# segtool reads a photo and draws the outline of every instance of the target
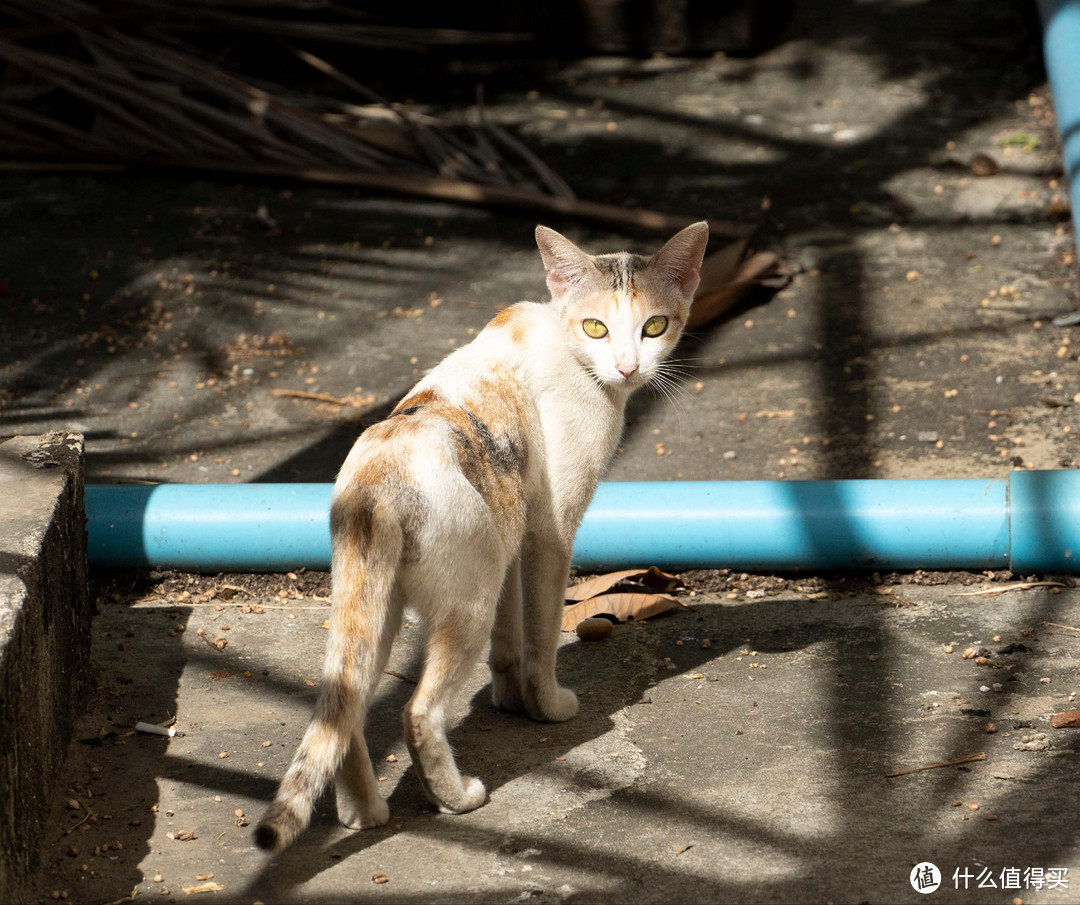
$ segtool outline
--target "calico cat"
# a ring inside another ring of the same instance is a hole
[[[578,710],[576,694],[556,682],[555,662],[572,546],[578,525],[621,436],[627,399],[634,390],[658,379],[687,319],[708,237],[705,221],[685,227],[650,258],[623,252],[590,256],[554,230],[537,226],[536,239],[546,272],[551,303],[522,302],[502,310],[471,343],[450,355],[417,384],[385,420],[366,429],[349,453],[334,487],[331,509],[333,604],[325,667],[314,716],[254,839],[262,849],[281,850],[307,827],[315,800],[334,775],[339,820],[356,830],[384,825],[390,813],[378,790],[363,732],[365,716],[407,605],[420,614],[426,629],[426,667],[404,714],[405,740],[428,799],[443,813],[463,813],[484,804],[487,792],[479,779],[460,775],[446,737],[447,703],[461,687],[489,640],[494,706],[550,722],[568,721]]]

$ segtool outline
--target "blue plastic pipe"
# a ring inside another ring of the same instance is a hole
[[[574,565],[589,570],[654,564],[675,569],[717,567],[762,570],[891,569],[1011,569],[1021,572],[1075,572],[1080,551],[1080,471],[1013,471],[1007,478],[915,480],[654,482],[601,483],[582,523],[574,548]],[[97,566],[177,568],[198,571],[282,571],[302,567],[327,570],[330,562],[329,484],[246,484],[238,485],[90,485],[86,489],[90,563]]]
[[[1069,182],[1071,207],[1075,221],[1080,215],[1080,0],[1038,0],[1043,26],[1043,54],[1052,92],[1059,133],[1061,138],[1065,174]],[[1080,255],[1080,230],[1076,237]]]

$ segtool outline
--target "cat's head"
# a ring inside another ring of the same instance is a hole
[[[681,230],[650,258],[624,252],[592,256],[557,232],[541,225],[536,228],[536,238],[544,263],[548,287],[562,319],[568,344],[579,361],[602,383],[617,388],[634,389],[654,379],[680,337],[700,278],[699,273],[708,237],[708,224],[702,220]]]

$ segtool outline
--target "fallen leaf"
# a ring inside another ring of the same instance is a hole
[[[598,615],[607,614],[614,616],[621,622],[646,619],[680,606],[679,602],[671,596],[662,594],[630,593],[614,593],[600,595],[566,607],[563,614],[561,627],[563,631],[574,631],[579,623],[585,619]]]
[[[760,252],[744,259],[747,247],[747,239],[742,239],[705,258],[701,270],[701,278],[685,329],[693,330],[713,320],[736,307],[755,286],[767,285],[771,288],[782,288],[788,281],[787,275],[776,273],[778,281],[766,280],[766,275],[778,269],[779,257],[771,252]]]
[[[581,601],[602,594],[621,582],[634,580],[656,590],[668,591],[684,585],[677,576],[665,572],[653,565],[645,569],[630,569],[607,573],[592,578],[567,588],[564,598],[570,601]]]
[[[200,883],[194,886],[186,887],[182,887],[182,891],[188,895],[218,892],[225,890],[225,886],[213,881]]]

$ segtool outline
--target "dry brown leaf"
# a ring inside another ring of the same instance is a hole
[[[582,620],[604,614],[612,615],[621,622],[643,620],[667,611],[680,605],[676,598],[663,594],[633,593],[614,593],[598,595],[566,607],[563,613],[561,629],[568,632],[574,631]]]
[[[592,578],[568,588],[565,593],[565,599],[569,601],[581,601],[602,594],[623,581],[637,580],[651,588],[667,591],[684,585],[677,576],[665,572],[653,565],[645,569],[630,569],[607,573]]]
[[[718,291],[736,279],[742,262],[748,248],[749,236],[744,236],[705,257],[700,268],[700,281],[695,296],[700,297]]]
[[[740,262],[746,248],[746,239],[733,243],[704,260],[701,271],[701,279],[685,329],[694,330],[711,321],[737,306],[752,288],[761,283],[767,274],[776,268],[779,262],[778,256],[771,252],[760,252]]]

